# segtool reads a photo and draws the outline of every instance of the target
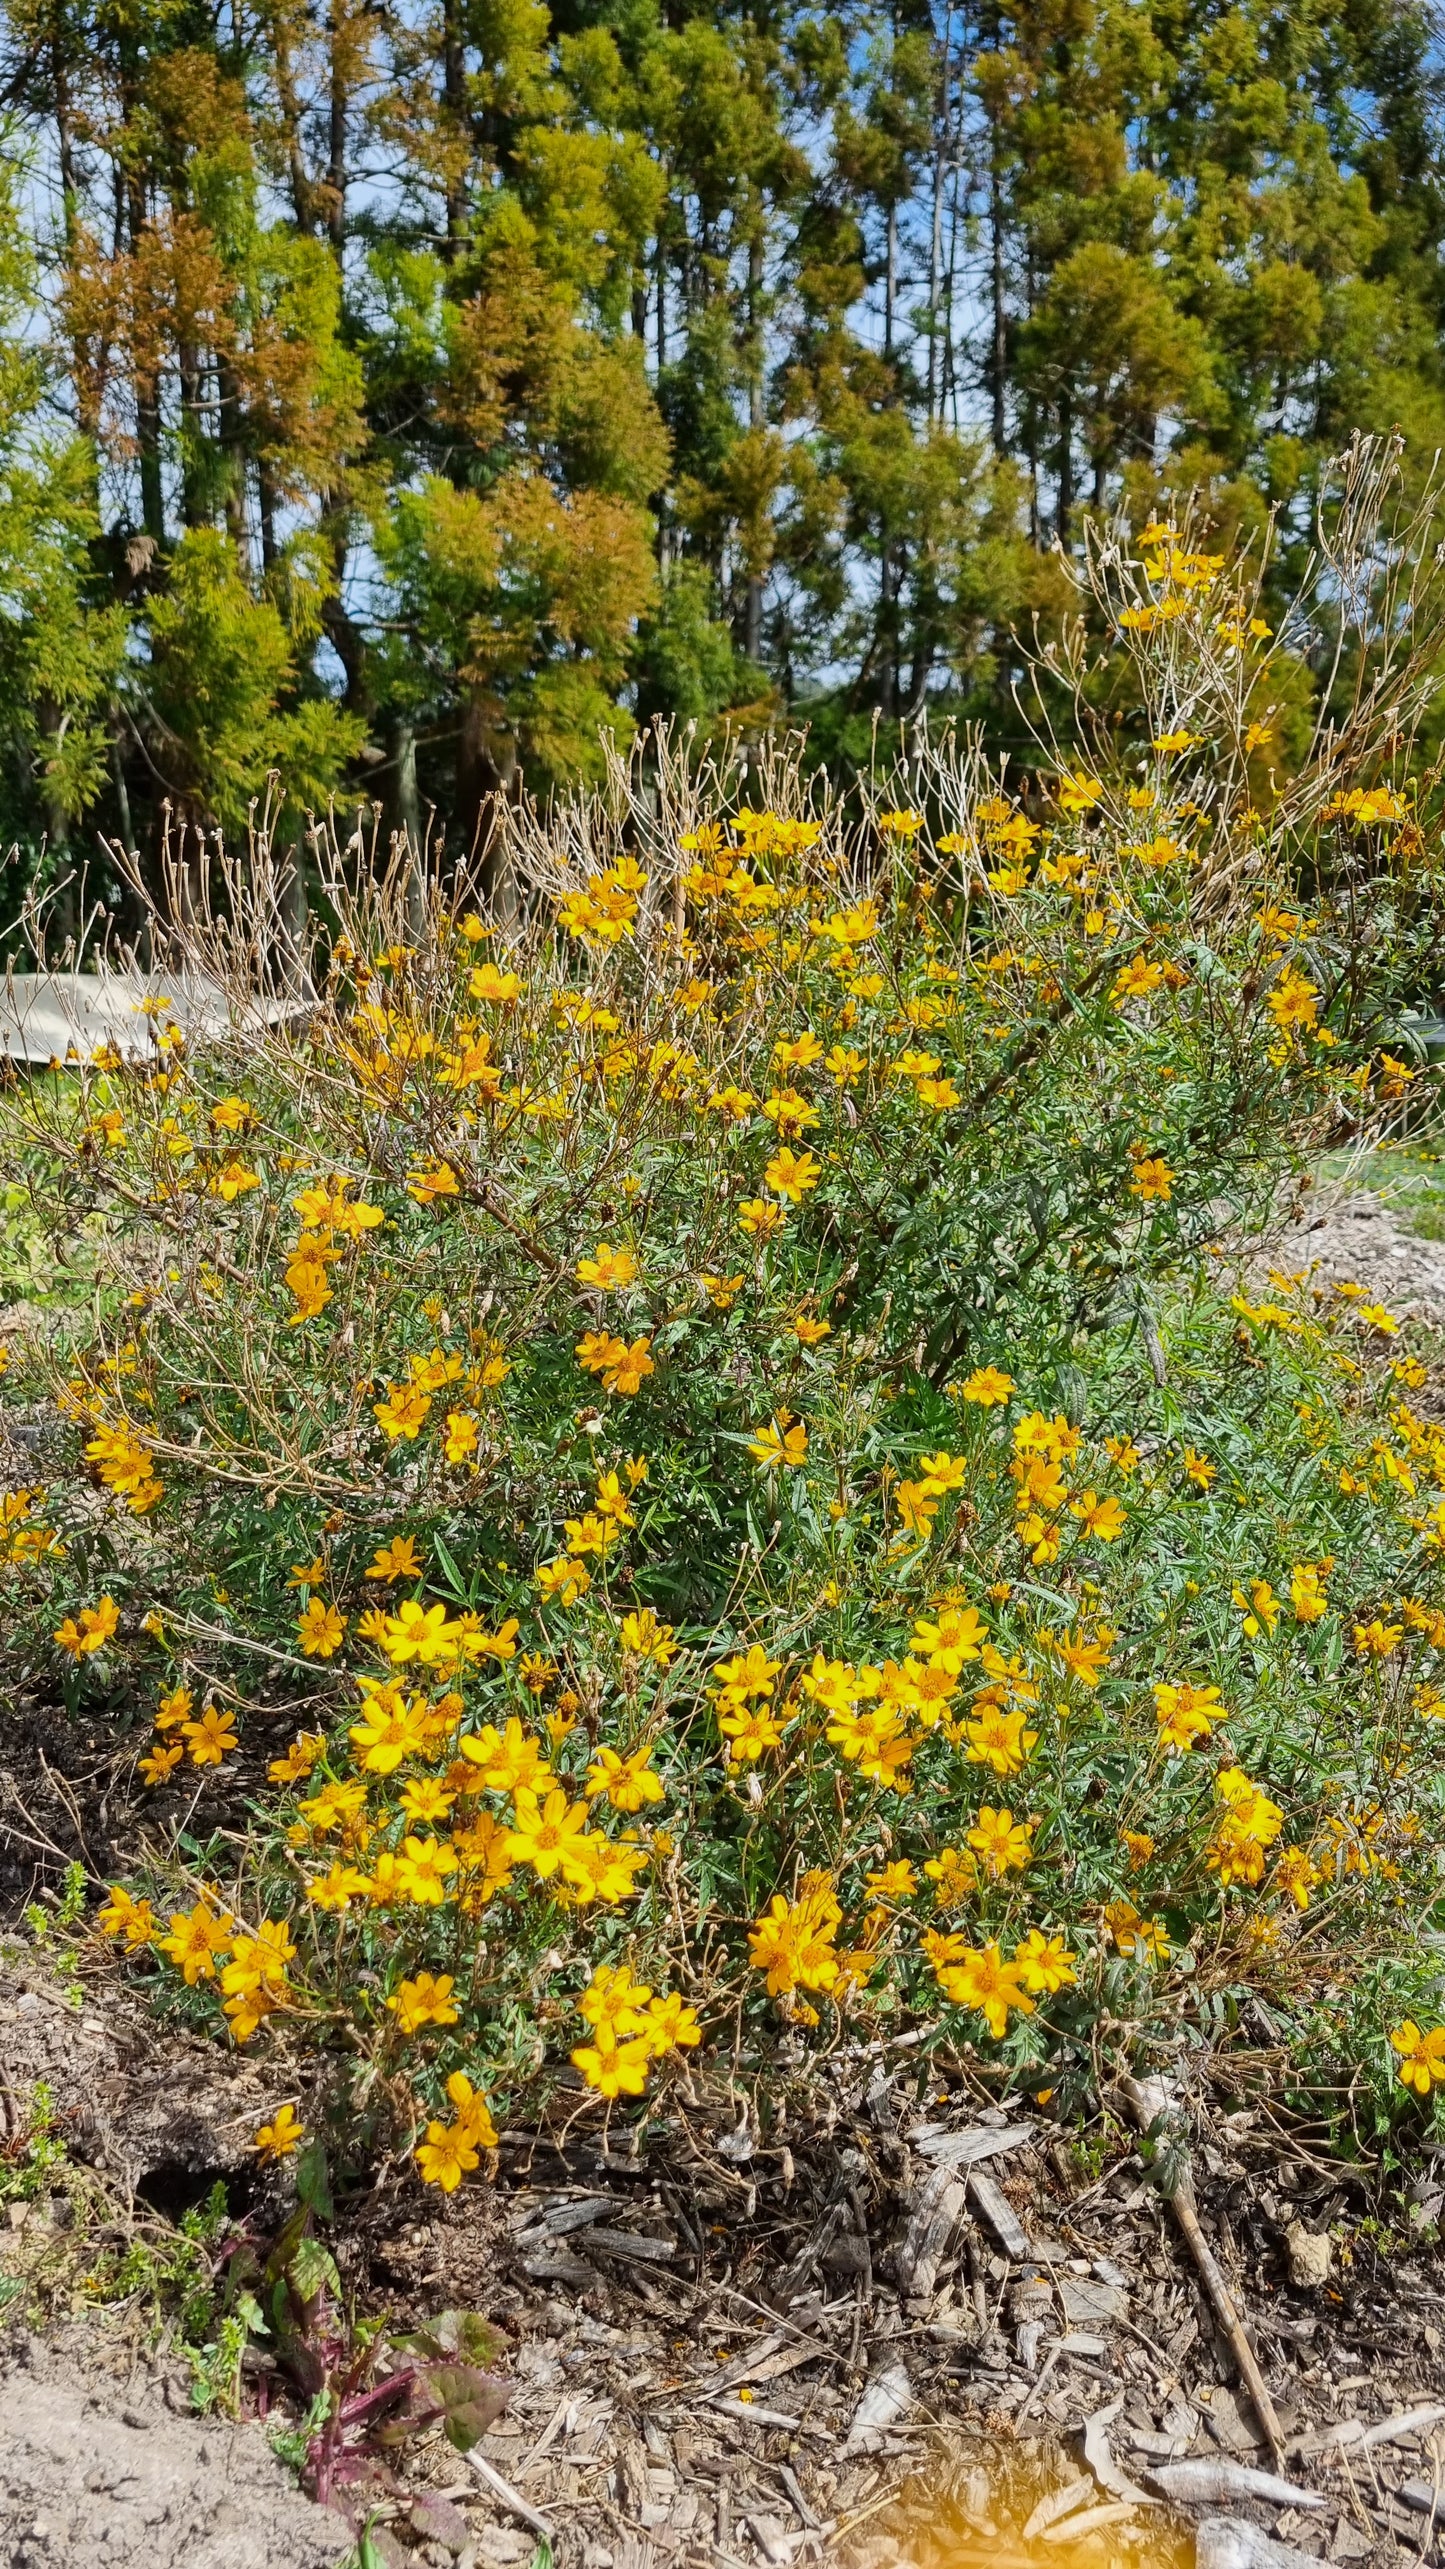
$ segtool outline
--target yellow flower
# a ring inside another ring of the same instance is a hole
[[[1090,1689],[1097,1688],[1099,1673],[1108,1661],[1110,1646],[1115,1636],[1112,1629],[1100,1625],[1091,1635],[1081,1622],[1077,1628],[1070,1628],[1060,1637],[1047,1630],[1039,1635],[1046,1647],[1061,1659],[1070,1675]]]
[[[819,1345],[831,1332],[831,1323],[801,1311],[793,1315],[790,1325],[802,1345],[809,1348]]]
[[[586,1333],[576,1346],[577,1359],[584,1369],[600,1376],[607,1391],[629,1396],[637,1392],[643,1380],[656,1370],[650,1354],[651,1338],[643,1335],[630,1344],[620,1337],[604,1331]]]
[[[865,1886],[875,1901],[893,1904],[914,1896],[918,1889],[918,1881],[912,1865],[905,1859],[895,1859],[879,1870],[865,1876]]]
[[[1332,1559],[1323,1559],[1317,1563],[1300,1563],[1293,1566],[1290,1574],[1289,1591],[1296,1621],[1313,1624],[1323,1618],[1328,1609],[1328,1600],[1323,1583],[1333,1565]]]
[[[318,1598],[313,1598],[308,1603],[297,1624],[297,1642],[304,1657],[330,1659],[341,1646],[346,1630],[345,1620],[334,1606]]]
[[[403,1979],[385,2001],[386,2007],[396,2015],[398,2032],[408,2038],[426,2024],[449,2025],[459,2021],[459,2010],[452,2004],[453,1978],[445,1974],[435,1977],[423,1971],[413,1979]]]
[[[650,1607],[623,1616],[619,1625],[619,1638],[624,1650],[630,1655],[666,1669],[678,1648],[673,1628],[660,1622]]]
[[[1103,787],[1100,781],[1079,773],[1065,771],[1059,780],[1057,797],[1060,809],[1066,816],[1078,816],[1091,811],[1102,797]]]
[[[271,2121],[260,2126],[254,2134],[252,2146],[259,2155],[268,2160],[279,2160],[291,2154],[308,2137],[290,2102],[277,2109]]]
[[[1285,967],[1270,994],[1267,1003],[1269,1013],[1275,1024],[1283,1033],[1295,1028],[1310,1030],[1316,1025],[1320,993],[1318,988],[1292,967]]]
[[[765,1240],[783,1228],[787,1219],[785,1207],[766,1198],[745,1199],[740,1205],[738,1216],[739,1226],[754,1239]]]
[[[1001,1779],[1020,1770],[1037,1741],[1038,1732],[1024,1729],[1025,1715],[1020,1711],[1007,1711],[994,1704],[980,1709],[965,1725],[966,1755],[968,1761],[987,1765]]]
[[[1106,1905],[1103,1916],[1117,1950],[1127,1958],[1138,1954],[1149,1960],[1159,1962],[1167,1959],[1170,1950],[1167,1932],[1163,1920],[1157,1917],[1144,1919],[1130,1901],[1120,1899]]]
[[[627,1964],[595,1966],[588,1985],[577,2001],[578,2011],[594,2031],[624,2038],[641,2033],[646,2022],[645,2009],[653,1994],[650,1985],[634,1981]]]
[[[1275,1888],[1285,1894],[1301,1913],[1308,1908],[1311,1892],[1323,1878],[1307,1850],[1295,1845],[1281,1850],[1275,1862],[1273,1880]]]
[[[157,1925],[148,1899],[136,1900],[121,1885],[112,1885],[107,1901],[98,1912],[97,1923],[107,1938],[124,1938],[126,1952],[135,1952],[151,1944],[156,1939]]]
[[[776,1718],[764,1707],[740,1706],[719,1713],[719,1731],[729,1743],[729,1758],[734,1763],[754,1762],[762,1755],[780,1744],[782,1733]]]
[[[188,1986],[216,1976],[216,1958],[230,1951],[232,1936],[230,1923],[202,1900],[191,1911],[172,1913],[169,1935],[155,1939],[157,1949],[179,1967]]]
[[[741,1273],[726,1277],[704,1273],[700,1279],[715,1310],[726,1312],[742,1289],[745,1279]],[[771,1215],[781,1213],[781,1208],[768,1204],[765,1199],[759,1200],[764,1211]]]
[[[1071,1952],[1062,1936],[1046,1936],[1034,1929],[1015,1949],[1014,1966],[1025,1990],[1035,1996],[1056,1994],[1059,1990],[1076,1983],[1076,1955]]]
[[[346,1912],[352,1902],[365,1897],[371,1888],[369,1877],[358,1868],[337,1860],[332,1863],[325,1875],[313,1877],[308,1883],[306,1895],[310,1903],[326,1912]]]
[[[800,1203],[805,1193],[817,1186],[821,1173],[821,1164],[812,1152],[795,1153],[789,1146],[778,1150],[768,1162],[765,1171],[765,1183],[779,1196],[791,1203]]]
[[[165,1782],[181,1761],[184,1751],[179,1741],[167,1747],[157,1741],[146,1755],[139,1760],[138,1771],[148,1789]],[[231,1745],[237,1744],[232,1738]]]
[[[479,2166],[479,2154],[464,2124],[445,2126],[439,2120],[428,2122],[425,2139],[416,2146],[415,2155],[419,2172],[425,2183],[438,2185],[446,2194],[455,2191],[464,2175]]]
[[[1413,2020],[1407,2018],[1390,2032],[1390,2043],[1400,2058],[1399,2078],[1407,2086],[1427,2100],[1434,2086],[1445,2086],[1445,2026],[1438,2026],[1425,2033]]]
[[[609,1292],[626,1289],[636,1281],[640,1272],[638,1261],[631,1250],[624,1248],[616,1249],[604,1241],[599,1243],[594,1252],[579,1259],[576,1271],[578,1281],[598,1291]]]
[[[1263,1579],[1251,1581],[1248,1593],[1238,1587],[1233,1590],[1232,1603],[1243,1614],[1243,1630],[1248,1638],[1272,1636],[1281,1611],[1281,1605],[1269,1582]]]
[[[581,1561],[563,1556],[540,1566],[536,1573],[537,1585],[544,1599],[556,1599],[565,1607],[575,1604],[591,1585],[591,1575]]]
[[[802,1466],[806,1458],[808,1443],[806,1427],[800,1422],[792,1421],[790,1413],[781,1410],[770,1423],[756,1431],[747,1448],[753,1460],[762,1468],[772,1471],[782,1468],[796,1469]]]
[[[419,1753],[427,1739],[426,1709],[419,1697],[406,1698],[395,1685],[374,1685],[368,1681],[364,1718],[349,1729],[349,1739],[362,1752],[360,1763],[365,1771],[381,1774],[393,1773],[408,1757]]]
[[[794,1140],[821,1121],[819,1111],[799,1090],[789,1087],[770,1094],[763,1104],[763,1114],[775,1125],[779,1142]]]
[[[665,1798],[665,1787],[650,1767],[651,1747],[644,1746],[623,1757],[605,1745],[598,1748],[594,1764],[588,1770],[585,1789],[589,1801],[604,1794],[615,1809],[633,1814],[646,1804],[662,1802]]]
[[[1217,1475],[1217,1466],[1186,1444],[1182,1458],[1186,1476],[1202,1490],[1207,1492]]]
[[[1013,1378],[999,1368],[991,1364],[975,1370],[962,1385],[961,1397],[968,1402],[983,1407],[1001,1405],[1011,1397],[1015,1387]]]
[[[1070,1503],[1070,1513],[1080,1521],[1083,1532],[1105,1542],[1114,1541],[1127,1522],[1126,1513],[1114,1496],[1101,1497],[1091,1487]]]
[[[1184,1753],[1211,1735],[1213,1724],[1226,1716],[1217,1685],[1198,1685],[1186,1680],[1177,1683],[1156,1682],[1153,1687],[1160,1744]]]
[[[934,1619],[920,1618],[915,1624],[910,1639],[910,1650],[926,1655],[931,1667],[939,1668],[951,1676],[957,1676],[965,1665],[978,1660],[987,1643],[987,1629],[977,1611],[972,1605],[964,1607],[946,1606],[938,1609]]]
[[[432,1407],[431,1396],[415,1385],[396,1384],[391,1387],[385,1399],[374,1405],[373,1413],[391,1443],[403,1439],[415,1441]]]
[[[67,1617],[52,1636],[78,1663],[83,1658],[97,1654],[116,1633],[119,1623],[119,1610],[113,1598],[106,1592],[94,1608],[82,1608],[77,1618]]]
[[[753,1968],[765,1973],[768,1995],[785,1995],[798,1987],[828,1990],[836,1984],[840,1966],[833,1945],[842,1915],[830,1884],[823,1882],[807,1890],[795,1903],[776,1893],[765,1915],[749,1930],[750,1960]]]
[[[746,1122],[757,1102],[753,1093],[730,1083],[707,1098],[704,1112],[719,1113],[732,1122]]]
[[[419,1205],[428,1206],[446,1197],[457,1197],[460,1192],[460,1183],[454,1169],[445,1160],[431,1160],[410,1171],[406,1181],[407,1191]]]
[[[1025,1868],[1032,1859],[1032,1832],[1029,1823],[1015,1821],[1013,1811],[1006,1806],[997,1809],[986,1805],[981,1808],[975,1825],[966,1835],[965,1842],[981,1860],[986,1871],[996,1879],[1012,1870]]]
[[[429,1824],[446,1820],[457,1796],[448,1785],[435,1777],[425,1776],[410,1780],[403,1788],[400,1798],[401,1808],[409,1820]]]
[[[564,1789],[553,1789],[543,1802],[535,1791],[518,1789],[514,1797],[516,1825],[507,1835],[506,1852],[509,1860],[530,1865],[540,1879],[547,1880],[562,1866],[573,1844],[586,1827],[589,1815],[585,1801],[569,1805]]]
[[[780,1039],[774,1044],[772,1058],[777,1066],[791,1068],[809,1068],[823,1056],[822,1042],[810,1029],[798,1036]]]
[[[981,1948],[964,1947],[958,1957],[937,1973],[942,1987],[951,2001],[983,2015],[992,2036],[1000,2040],[1006,2032],[1010,2013],[1033,2014],[1035,2000],[1027,1993],[1018,1964],[1005,1961],[996,1941]]]
[[[447,1887],[450,1876],[458,1870],[458,1860],[455,1850],[448,1840],[407,1834],[396,1859],[396,1887],[404,1899],[416,1905],[443,1906],[452,1895]]]
[[[1112,985],[1111,994],[1118,1006],[1126,1000],[1150,996],[1164,984],[1164,966],[1137,956],[1118,971]]]
[[[924,1861],[924,1875],[936,1884],[936,1899],[941,1908],[956,1907],[972,1896],[978,1886],[978,1866],[973,1855],[945,1845],[936,1857]]]
[[[661,1993],[650,2000],[643,2025],[643,2037],[652,2055],[659,2058],[672,2049],[698,2047],[702,2038],[702,2030],[695,2010],[684,2003],[677,1993]]]
[[[594,2044],[576,2047],[570,2056],[588,2085],[609,2101],[623,2095],[641,2096],[645,2091],[652,2048],[644,2038],[634,2038],[618,2042],[611,2030],[599,2027]]]
[[[1392,1655],[1403,1635],[1403,1625],[1385,1622],[1380,1616],[1375,1616],[1367,1624],[1353,1624],[1352,1634],[1355,1651],[1362,1658],[1382,1659]]]
[[[1143,1201],[1168,1201],[1171,1197],[1175,1174],[1163,1157],[1140,1157],[1134,1159],[1130,1179],[1131,1191]]]
[[[395,1667],[415,1660],[422,1668],[452,1666],[461,1655],[466,1635],[462,1622],[449,1619],[442,1603],[426,1607],[413,1598],[402,1601],[395,1615],[386,1615],[380,1636],[382,1650]]]
[[[198,1766],[219,1765],[238,1744],[234,1729],[235,1715],[228,1710],[223,1712],[213,1704],[206,1704],[198,1720],[185,1722],[182,1733],[192,1762]]]

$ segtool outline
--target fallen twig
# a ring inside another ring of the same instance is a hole
[[[1201,2228],[1187,2159],[1165,2193],[1193,2256],[1212,2307],[1227,2340],[1276,2463],[1283,2461],[1286,2438],[1238,2309],[1223,2274]],[[1119,2090],[1142,2134],[1147,2134],[1171,2110],[1173,2100],[1161,2082],[1152,2079],[1138,2080],[1126,2074],[1119,2079]]]
[[[486,2458],[473,2447],[464,2456],[466,2463],[490,2491],[521,2521],[550,2544],[555,2538],[554,2529],[550,2522],[512,2487]]]

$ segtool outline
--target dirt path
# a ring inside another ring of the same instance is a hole
[[[1436,1329],[1445,1328],[1445,1241],[1421,1236],[1414,1230],[1410,1206],[1368,1189],[1346,1186],[1336,1190],[1322,1189],[1301,1222],[1270,1245],[1282,1264],[1292,1271],[1314,1263],[1320,1280],[1353,1282],[1399,1318],[1415,1318]]]
[[[93,2371],[94,2349],[83,2339],[49,2347],[24,2334],[10,2344],[0,2378],[0,2559],[8,2569],[194,2569],[331,2569],[351,2548],[350,2533],[337,2517],[303,2498],[255,2425],[201,2419],[172,2404],[184,2395],[175,2382],[145,2371],[125,2384]]]

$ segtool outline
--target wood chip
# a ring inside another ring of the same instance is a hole
[[[1011,2152],[1033,2138],[1033,2125],[1022,2123],[1000,2128],[976,2127],[960,2132],[938,2131],[924,2126],[914,2144],[918,2153],[936,2165],[959,2169]]]
[[[968,2189],[973,2202],[1006,2253],[1015,2262],[1026,2262],[1031,2254],[1029,2240],[1006,2197],[992,2179],[980,2170],[970,2170]]]
[[[1195,2569],[1319,2569],[1318,2557],[1277,2541],[1243,2520],[1218,2517],[1206,2519],[1195,2528]]]
[[[1026,2543],[1037,2539],[1051,2526],[1080,2509],[1094,2498],[1095,2485],[1090,2478],[1080,2476],[1061,2487],[1050,2492],[1040,2499],[1022,2529],[1021,2539]]]
[[[1082,2446],[1084,2460],[1100,2485],[1110,2496],[1131,2506],[1151,2506],[1154,2502],[1145,2490],[1129,2479],[1113,2458],[1107,2430],[1123,2407],[1122,2393],[1111,2403],[1091,2415],[1084,2423]]]
[[[886,2433],[912,2406],[914,2394],[910,2377],[903,2363],[895,2361],[884,2366],[869,2379],[854,2412],[842,2450],[844,2458],[878,2449]]]
[[[948,2162],[935,2168],[915,2198],[905,2236],[896,2253],[896,2278],[904,2294],[930,2302],[936,2289],[939,2271],[951,2248],[967,2207],[966,2185]]]
[[[1104,2528],[1132,2517],[1135,2512],[1133,2505],[1121,2501],[1090,2508],[1045,2531],[1040,2538],[1046,2544],[1053,2545],[1084,2538]]]
[[[1433,2427],[1445,2422],[1445,2405],[1435,2404],[1421,2406],[1391,2417],[1368,2429],[1362,2437],[1363,2448],[1368,2450],[1426,2432]]]
[[[706,2404],[715,2414],[756,2426],[776,2426],[799,2432],[803,2425],[802,2419],[795,2415],[778,2411],[756,2402],[745,2402],[729,2395],[709,2400]]]
[[[676,2253],[675,2241],[600,2227],[590,2230],[581,2242],[586,2253],[630,2259],[644,2263],[669,2263]]]
[[[1163,2465],[1149,2472],[1150,2482],[1166,2496],[1181,2503],[1222,2504],[1231,2499],[1255,2498],[1280,2507],[1293,2506],[1308,2510],[1324,2508],[1328,2502],[1317,2493],[1299,2487],[1274,2474],[1224,2459],[1197,2459]]]

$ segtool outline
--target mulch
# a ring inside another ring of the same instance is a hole
[[[992,2096],[976,2078],[924,2080],[905,2040],[834,2057],[825,2093],[795,2068],[772,2090],[765,2131],[747,2089],[676,2085],[651,2122],[625,2121],[560,2085],[536,2127],[505,2132],[493,2178],[444,2199],[393,2168],[343,2207],[330,2240],[356,2307],[411,2327],[447,2308],[479,2310],[498,2331],[509,2405],[466,2459],[436,2431],[410,2445],[380,2493],[375,2532],[382,2558],[519,2569],[545,2536],[561,2569],[749,2569],[828,2556],[864,2569],[1048,2562],[1200,2562],[1203,2569],[1287,2569],[1291,2558],[1378,2563],[1434,2558],[1445,2510],[1445,2295],[1430,2161],[1409,2209],[1386,2200],[1376,2171],[1344,2168],[1249,2086],[1235,2055],[1197,2076],[1187,2102],[1199,2219],[1258,2353],[1284,2444],[1272,2455],[1179,2225],[1122,2112],[1079,2134],[1052,2125],[1034,2101]],[[38,1956],[16,1955],[0,1973],[0,2079],[13,2094],[44,2075],[77,2155],[117,2172],[136,2201],[175,2205],[230,2173],[260,2226],[285,2209],[257,2192],[246,2142],[276,2071],[155,2023],[109,1973],[68,2004]],[[94,2369],[106,2369],[123,2318],[113,2310],[93,2323]]]

